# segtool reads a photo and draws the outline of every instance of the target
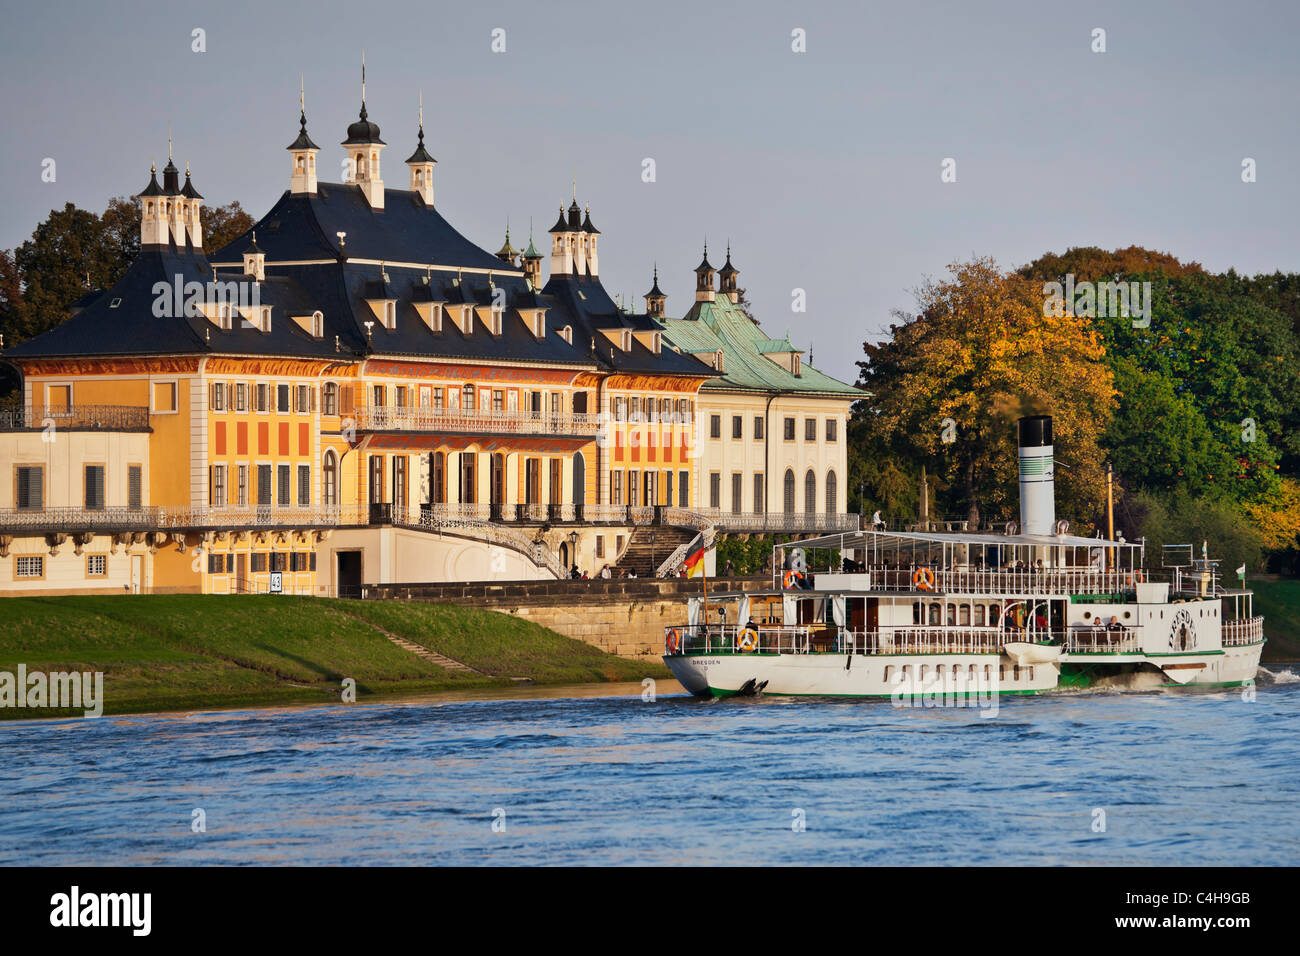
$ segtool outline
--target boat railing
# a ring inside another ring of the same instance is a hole
[[[893,567],[881,565],[867,565],[872,590],[907,592],[929,591],[939,593],[1111,594],[1121,592],[1132,587],[1132,576],[1129,572],[1101,571],[1089,568],[999,569],[934,568],[924,565]]]
[[[1257,616],[1243,619],[1228,620],[1222,621],[1222,645],[1226,647],[1231,646],[1240,646],[1258,643],[1264,640],[1263,625],[1263,616]]]
[[[998,654],[1006,642],[1020,633],[980,627],[906,627],[863,630],[816,623],[797,627],[758,625],[754,628],[733,624],[690,625],[665,628],[665,649],[670,654],[702,655],[712,653],[826,653],[872,655],[915,654]]]
[[[951,653],[999,653],[1006,638],[1005,633],[994,627],[902,627],[872,631],[846,632],[850,642],[847,649],[859,653],[906,654]],[[859,649],[865,641],[866,649]]]
[[[1111,629],[1092,627],[1082,627],[1071,630],[1066,638],[1066,650],[1070,653],[1108,654],[1138,652],[1141,647],[1141,626]]]
[[[743,651],[758,653],[805,653],[809,650],[810,628],[805,626],[760,625],[755,629],[735,624],[701,624],[665,628],[665,649],[671,654],[703,655],[713,653],[738,653]]]

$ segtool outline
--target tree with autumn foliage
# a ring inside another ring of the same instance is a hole
[[[866,436],[883,454],[893,453],[913,463],[924,463],[948,490],[947,507],[961,509],[973,524],[990,514],[1009,518],[1016,513],[1017,489],[1016,419],[1023,414],[1047,413],[1054,416],[1058,499],[1061,514],[1087,521],[1098,515],[1105,501],[1105,460],[1101,437],[1116,407],[1113,374],[1104,361],[1103,343],[1087,317],[1047,314],[1041,284],[1000,269],[990,257],[950,265],[948,278],[928,282],[917,291],[917,314],[894,313],[902,322],[890,328],[890,340],[881,344],[866,343],[858,384],[872,393],[858,416]]]

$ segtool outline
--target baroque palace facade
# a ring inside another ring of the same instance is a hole
[[[678,551],[698,531],[824,530],[857,525],[844,511],[845,418],[859,392],[805,366],[789,341],[772,342],[740,309],[729,255],[716,291],[707,258],[697,274],[697,303],[684,319],[668,319],[656,279],[643,315],[616,306],[599,281],[599,232],[574,198],[550,230],[549,276],[531,238],[523,254],[506,244],[494,255],[463,238],[437,211],[422,121],[403,190],[384,185],[380,128],[368,118],[364,98],[343,143],[350,173],[345,184],[320,183],[304,110],[290,153],[290,187],[254,228],[219,251],[204,251],[199,212],[203,198],[172,161],[139,192],[142,252],[116,286],[77,302],[64,323],[1,354],[23,377],[21,404],[0,413],[0,457],[14,479],[0,485],[0,593],[154,592],[348,594],[366,583],[545,578],[617,564],[650,526]]]

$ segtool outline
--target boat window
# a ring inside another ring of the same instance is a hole
[[[893,668],[892,665],[887,665],[884,669],[884,680],[887,684],[890,682]]]
[[[919,625],[924,623],[923,616],[922,618],[924,605],[920,602],[913,602],[913,623]]]
[[[946,623],[948,626],[952,626],[956,624],[956,605],[950,603],[946,607]]]
[[[985,608],[981,605],[975,605],[974,610],[974,626],[984,626],[985,622]]]
[[[1013,681],[1019,681],[1021,668],[1018,664],[1013,667]]]
[[[1032,665],[1027,670],[1027,679],[1032,682],[1034,674]]]
[[[969,626],[971,622],[971,608],[967,605],[962,605],[960,608],[960,615],[959,624],[963,626]]]
[[[939,625],[940,621],[940,606],[936,603],[930,604],[930,616],[929,623],[932,625]]]
[[[998,670],[998,677],[999,681],[1005,680],[1005,668],[1003,665],[999,665]]]

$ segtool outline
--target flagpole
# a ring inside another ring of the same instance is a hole
[[[706,634],[708,633],[708,597],[707,574],[707,554],[705,546],[704,532],[700,531],[701,549],[701,569],[703,577],[703,605]]]

